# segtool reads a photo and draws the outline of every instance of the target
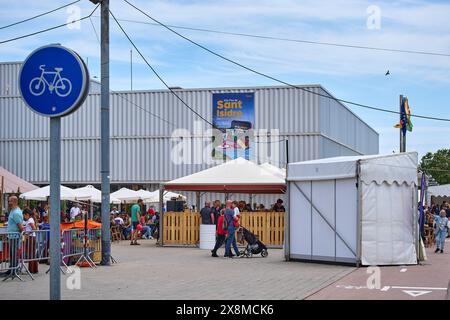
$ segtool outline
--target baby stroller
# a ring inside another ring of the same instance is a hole
[[[241,256],[250,257],[255,254],[261,254],[262,257],[267,257],[268,255],[268,251],[266,246],[260,241],[259,240],[257,236],[252,233],[247,229],[241,226],[238,230],[238,241],[241,243],[247,242],[247,246],[244,250],[240,252]]]

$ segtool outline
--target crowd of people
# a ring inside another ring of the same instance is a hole
[[[425,205],[424,208],[424,214],[425,218],[424,225],[433,228],[434,236],[436,243],[436,248],[435,253],[443,253],[444,251],[445,240],[448,236],[448,231],[450,227],[450,221],[449,223],[450,213],[450,205],[445,200],[440,206],[434,203],[431,204],[431,206]],[[422,229],[422,237],[424,237],[424,232]]]
[[[219,257],[217,252],[225,243],[225,252],[224,257],[232,258],[236,256],[240,256],[235,236],[235,232],[240,226],[239,221],[241,216],[241,212],[246,211],[247,207],[243,201],[235,201],[227,200],[224,205],[218,200],[216,200],[211,207],[211,202],[207,201],[204,207],[200,210],[201,222],[202,224],[211,225],[215,225],[216,231],[216,243],[211,253],[212,257]],[[282,200],[278,199],[276,203],[272,206],[272,210],[285,211]],[[231,248],[235,251],[233,255]]]
[[[117,226],[123,239],[130,240],[130,245],[141,245],[136,241],[141,238],[148,239],[158,239],[159,235],[158,229],[159,223],[159,213],[154,210],[154,206],[150,206],[148,210],[145,210],[145,206],[143,200],[139,199],[137,203],[132,205],[130,215],[125,212],[119,212],[115,206],[112,210],[110,217],[110,226]]]
[[[15,195],[8,198],[9,211],[7,227],[9,245],[10,269],[1,275],[4,276],[11,276],[19,261],[18,252],[20,240],[19,233],[24,232],[25,247],[29,252],[22,252],[22,255],[32,259],[34,253],[31,251],[35,247],[36,239],[36,234],[34,231],[45,228],[49,230],[48,219],[48,210],[47,213],[43,207],[42,209],[42,214],[38,207],[32,208],[25,208],[22,210],[19,206],[18,198]],[[28,265],[28,269],[30,273],[34,274],[38,273],[38,261],[30,261]]]

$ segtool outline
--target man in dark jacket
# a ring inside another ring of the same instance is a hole
[[[211,209],[211,205],[210,202],[205,202],[205,207],[201,209],[200,213],[202,220],[201,224],[208,224],[206,225],[214,224],[214,215]]]

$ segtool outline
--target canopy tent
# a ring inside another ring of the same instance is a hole
[[[168,191],[164,191],[163,198],[163,200],[164,202],[172,200],[172,198],[183,199],[181,200],[186,201],[187,197],[181,194]],[[160,198],[160,190],[156,190],[152,192],[150,197],[145,199],[145,202],[150,203],[159,203]]]
[[[428,204],[431,205],[432,199],[435,204],[442,204],[444,200],[445,201],[450,202],[450,184],[445,184],[447,185],[432,186],[428,187],[426,194],[426,199]]]
[[[290,259],[352,263],[366,265],[396,265],[417,263],[418,230],[417,193],[417,152],[386,155],[340,157],[288,164],[289,199],[289,220],[286,231],[288,235],[287,251]]]
[[[91,185],[87,185],[87,186],[80,188],[75,189],[73,190],[76,194],[77,196],[82,195],[84,196],[89,195],[90,198],[86,200],[89,200],[95,203],[101,203],[102,201],[102,196],[101,191],[97,189],[93,186]],[[120,202],[122,201],[110,195],[110,203],[118,204],[122,203]]]
[[[201,171],[197,173],[167,182],[164,186],[166,190],[181,190],[194,191],[217,192],[227,193],[231,192],[235,193],[264,194],[277,194],[284,193],[286,188],[285,180],[267,170],[262,168],[256,164],[242,158],[237,158],[214,167]]]
[[[153,193],[147,190],[139,189],[141,190],[136,191],[140,198],[141,199],[145,201],[146,202],[148,202],[148,198],[149,200],[153,195]]]
[[[38,189],[38,187],[24,180],[8,171],[2,167],[0,167],[0,193],[22,193],[27,192]]]
[[[124,187],[115,192],[111,193],[110,196],[115,198],[121,201],[122,202],[135,202],[141,199],[141,194],[138,192]]]
[[[286,177],[286,169],[275,166],[267,162],[262,164],[261,163],[260,167],[266,170],[267,170],[276,176],[277,176],[282,179],[285,179]]]
[[[447,185],[432,186],[428,187],[428,192],[429,196],[440,197],[450,197],[450,184],[445,184]]]
[[[46,187],[39,188],[35,190],[24,193],[22,193],[19,197],[25,200],[47,201],[48,197],[50,197],[50,186],[44,186]],[[89,200],[90,195],[86,193],[76,192],[72,189],[61,185],[60,192],[60,200],[68,200],[72,201],[79,200]]]

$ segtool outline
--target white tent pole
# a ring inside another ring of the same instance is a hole
[[[356,164],[357,168],[357,237],[356,241],[357,249],[356,263],[357,267],[361,267],[362,245],[362,184],[360,174],[361,176],[361,170],[360,161],[358,160]]]

